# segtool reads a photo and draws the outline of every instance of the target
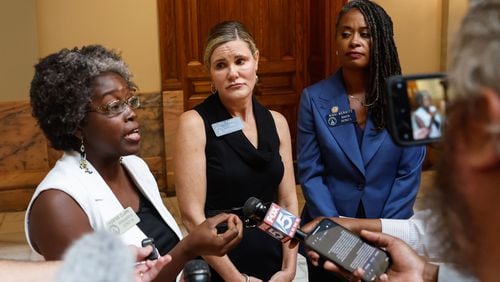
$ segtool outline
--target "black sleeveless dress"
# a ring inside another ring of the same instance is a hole
[[[218,95],[214,94],[210,96],[201,104],[194,108],[204,120],[206,135],[206,165],[207,191],[205,209],[206,217],[213,215],[212,210],[224,210],[242,206],[249,197],[256,197],[265,202],[277,201],[278,187],[284,173],[284,168],[279,151],[280,142],[272,114],[253,98],[253,110],[256,120],[258,135],[258,146],[257,150],[240,130],[217,138],[211,126],[214,123],[232,118],[221,102]],[[257,228],[245,228],[243,239],[239,245],[229,252],[228,256],[240,272],[265,280],[269,280],[273,274],[281,270],[282,262],[282,243]],[[212,281],[222,281],[219,275],[212,269]]]

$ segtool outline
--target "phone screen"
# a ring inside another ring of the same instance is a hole
[[[391,134],[397,143],[401,145],[424,144],[436,142],[441,139],[443,132],[445,121],[445,112],[447,96],[446,78],[444,74],[440,73],[403,76],[395,76],[388,79],[388,87],[389,123]]]
[[[325,218],[315,228],[305,239],[304,242],[307,247],[315,251],[323,257],[333,262],[342,267],[347,271],[352,272],[359,267],[364,270],[363,280],[368,281],[372,281],[385,272],[389,264],[389,258],[386,252],[379,248],[374,247],[365,242],[356,235],[342,226],[330,220]]]

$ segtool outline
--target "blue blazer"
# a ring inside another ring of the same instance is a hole
[[[386,130],[375,130],[372,119],[368,117],[363,134],[362,142],[359,146],[354,123],[346,123],[331,127],[326,120],[332,112],[332,107],[337,106],[339,112],[351,110],[340,70],[331,77],[304,89],[301,96],[298,119],[297,152],[298,177],[306,200],[304,220],[320,216],[342,216],[355,217],[360,199],[363,204],[367,218],[409,218],[413,213],[413,207],[420,181],[421,168],[425,155],[425,147],[420,146],[400,148],[393,141]]]

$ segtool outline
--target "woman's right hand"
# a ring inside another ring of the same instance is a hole
[[[207,219],[196,227],[185,237],[183,241],[186,240],[185,251],[192,257],[204,255],[208,255],[223,256],[240,242],[243,237],[243,224],[239,217],[233,214],[222,213]],[[224,222],[227,222],[227,231],[218,234],[216,226]]]

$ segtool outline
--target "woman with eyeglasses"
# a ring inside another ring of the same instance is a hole
[[[65,151],[63,155],[37,188],[27,209],[25,222],[27,240],[34,251],[42,255],[48,260],[60,259],[67,248],[83,234],[97,230],[106,230],[118,234],[124,243],[140,246],[143,239],[152,237],[161,256],[170,255],[173,259],[160,273],[157,280],[174,280],[188,259],[204,254],[222,255],[241,240],[242,226],[237,216],[225,214],[206,221],[195,228],[184,238],[173,217],[163,204],[156,182],[145,162],[137,156],[141,141],[140,127],[134,110],[140,106],[140,100],[135,91],[135,86],[127,66],[118,54],[98,45],[69,50],[65,49],[41,59],[35,67],[35,74],[31,84],[30,95],[33,114],[54,149]],[[221,236],[217,236],[215,225],[225,222],[231,227]]]

